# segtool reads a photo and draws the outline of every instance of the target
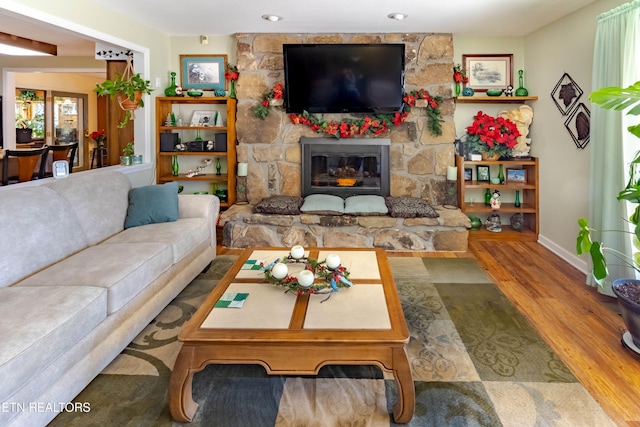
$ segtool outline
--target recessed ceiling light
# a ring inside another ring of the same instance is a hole
[[[408,14],[402,13],[390,13],[388,16],[388,18],[396,20],[402,20],[408,17]]]
[[[266,15],[262,15],[262,18],[271,22],[276,22],[282,20],[283,18],[279,16],[275,15],[274,15],[264,14]]]

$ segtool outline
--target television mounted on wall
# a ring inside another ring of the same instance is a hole
[[[401,111],[403,106],[404,84],[405,44],[283,44],[285,79],[285,108],[288,113],[301,113],[305,111],[312,113],[391,113]]]

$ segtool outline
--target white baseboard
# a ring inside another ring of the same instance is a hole
[[[538,239],[538,243],[539,243],[583,273],[587,274],[588,270],[588,266],[587,261],[578,256],[577,254],[570,252],[554,243],[554,242],[544,236],[539,235]]]

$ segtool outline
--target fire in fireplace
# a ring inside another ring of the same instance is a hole
[[[346,197],[354,195],[375,195],[388,196],[390,189],[389,151],[390,139],[365,138],[351,139],[347,142],[343,139],[301,137],[302,153],[302,167],[301,171],[302,187],[302,195],[306,196],[310,194],[330,194]]]

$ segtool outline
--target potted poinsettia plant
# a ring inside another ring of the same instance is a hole
[[[610,254],[620,263],[635,270],[637,276],[640,271],[640,252],[636,249],[640,248],[640,151],[637,151],[629,166],[627,184],[618,193],[617,200],[626,201],[634,205],[633,212],[629,219],[629,230],[600,230],[603,236],[607,233],[623,233],[633,239],[635,251],[629,255],[606,246],[603,241],[594,240],[592,233],[598,231],[589,227],[588,219],[579,218],[578,223],[580,227],[576,244],[576,254],[589,254],[592,262],[592,274],[598,284],[602,285],[609,274],[605,254]],[[635,346],[640,348],[640,281],[635,278],[616,278],[612,284],[612,290],[618,298],[618,302],[632,341]],[[613,87],[602,88],[590,94],[590,100],[605,109],[624,110],[628,109],[627,115],[640,115],[640,81],[627,88]],[[628,131],[635,136],[640,138],[640,125],[628,126]]]
[[[133,116],[133,111],[144,106],[143,94],[149,94],[153,91],[150,80],[145,80],[139,73],[133,74],[132,62],[128,62],[127,66],[122,74],[118,74],[114,80],[106,80],[100,84],[96,84],[94,91],[100,96],[109,96],[117,99],[120,106],[125,112],[124,118],[118,125],[119,129],[125,127]]]
[[[497,160],[503,157],[508,157],[511,153],[512,149],[517,145],[520,134],[515,123],[506,118],[500,117],[495,117],[485,114],[481,111],[478,111],[471,126],[466,128],[467,133],[466,140],[472,152],[476,152],[481,154],[485,160]]]

